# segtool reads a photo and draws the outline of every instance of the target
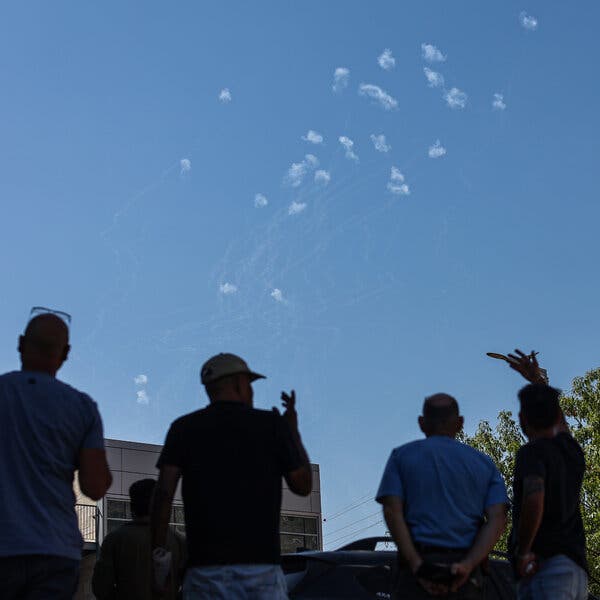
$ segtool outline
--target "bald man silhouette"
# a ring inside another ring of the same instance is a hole
[[[383,506],[384,517],[405,565],[400,571],[393,598],[410,600],[450,594],[453,599],[473,600],[483,598],[482,576],[480,565],[501,535],[506,525],[507,494],[501,475],[489,457],[456,440],[464,422],[456,400],[448,394],[438,393],[425,399],[418,423],[426,438],[405,444],[393,450],[386,466],[376,498]]]
[[[77,470],[81,491],[95,501],[104,495],[112,481],[105,456],[102,422],[95,402],[87,395],[56,379],[56,374],[69,356],[69,331],[65,322],[55,314],[45,313],[32,318],[19,338],[18,349],[21,359],[21,370],[0,375],[0,481],[9,483],[0,487],[0,589],[3,600],[37,598],[52,600],[71,599],[76,589],[82,549],[82,540],[74,507],[73,479]]]

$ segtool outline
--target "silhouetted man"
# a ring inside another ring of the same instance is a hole
[[[403,445],[393,450],[385,468],[376,499],[383,504],[385,521],[405,564],[400,566],[393,597],[410,600],[450,594],[448,598],[473,599],[483,598],[483,579],[480,566],[501,535],[506,524],[507,493],[501,476],[490,457],[454,439],[464,426],[456,400],[447,394],[437,394],[426,399],[423,406],[423,415],[419,417],[419,426],[427,438]]]
[[[151,499],[156,485],[155,479],[143,479],[131,484],[129,491],[133,520],[123,525],[106,536],[103,542],[99,559],[95,566],[92,582],[92,589],[97,600],[149,600],[153,599],[150,520],[149,516]],[[182,536],[169,530],[167,534],[166,547],[171,553],[173,566],[172,573],[167,585],[163,600],[175,600],[180,586],[184,563],[184,540]]]
[[[19,341],[22,370],[0,375],[0,594],[3,599],[70,599],[75,593],[82,550],[82,540],[74,507],[73,479],[75,471],[79,469],[79,482],[82,492],[93,500],[101,499],[110,485],[111,479],[105,456],[102,423],[96,405],[89,396],[56,379],[55,375],[69,354],[68,328],[65,322],[55,314],[47,313],[33,317]]]
[[[276,411],[254,410],[252,382],[264,376],[251,371],[240,357],[230,354],[220,354],[207,361],[201,370],[201,378],[210,400],[210,406],[179,418],[171,425],[158,465],[160,472],[152,513],[153,542],[159,552],[163,545],[172,500],[178,481],[182,477],[188,556],[188,567],[184,581],[183,591],[185,600],[281,600],[287,598],[285,581],[280,566],[279,524],[283,476],[292,492],[306,497],[312,490],[311,466],[298,432],[294,391],[289,395],[281,393],[286,410],[283,417]]]
[[[514,475],[513,528],[510,545],[519,579],[518,596],[520,600],[586,600],[588,596],[585,536],[580,509],[582,483],[585,470],[585,461],[582,449],[570,434],[559,404],[560,391],[542,383],[526,385],[519,393],[520,407],[519,420],[523,431],[529,440],[517,453]],[[531,361],[534,371],[538,364],[534,357],[521,356],[521,363]]]

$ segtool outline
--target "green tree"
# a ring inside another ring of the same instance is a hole
[[[600,593],[600,368],[596,368],[573,380],[571,391],[561,397],[561,405],[570,425],[572,433],[583,449],[586,459],[586,473],[584,479],[582,493],[582,513],[587,539],[587,550],[591,576],[590,589],[596,594]],[[462,433],[462,441],[487,454],[492,458],[503,476],[512,501],[512,476],[516,452],[525,440],[510,411],[501,411],[493,428],[488,421],[481,421],[472,437]],[[496,550],[506,552],[510,521],[507,530],[497,544]]]

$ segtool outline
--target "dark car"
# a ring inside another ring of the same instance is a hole
[[[390,599],[397,566],[397,552],[391,549],[375,550],[380,543],[393,547],[391,537],[372,537],[359,540],[334,551],[308,551],[282,555],[282,565],[287,581],[290,600],[369,599]],[[514,580],[510,563],[500,554],[491,557],[486,579],[485,600],[512,600],[516,598]],[[590,595],[590,600],[599,600],[594,597]]]

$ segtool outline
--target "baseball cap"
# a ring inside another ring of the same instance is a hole
[[[239,356],[229,353],[221,353],[208,359],[200,370],[201,384],[206,385],[226,376],[242,373],[248,374],[252,381],[266,377],[250,370],[246,362]]]

